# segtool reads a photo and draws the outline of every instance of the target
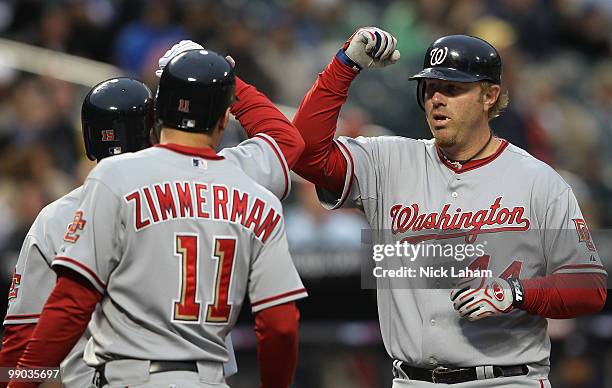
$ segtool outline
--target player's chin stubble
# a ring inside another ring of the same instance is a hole
[[[445,127],[440,129],[431,128],[431,131],[435,139],[437,145],[442,148],[447,148],[455,146],[457,143],[457,139],[458,135],[456,130],[455,132],[452,128]]]

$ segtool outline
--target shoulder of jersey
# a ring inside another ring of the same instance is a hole
[[[38,215],[27,234],[34,236],[42,244],[45,240],[50,250],[52,247],[55,236],[63,235],[68,225],[72,220],[80,202],[82,190],[82,185],[71,192],[44,207]]]
[[[567,183],[556,170],[546,163],[536,158],[524,149],[509,143],[506,150],[511,158],[516,159],[511,161],[513,169],[517,169],[526,170],[526,176],[532,176],[535,180],[537,182],[548,185],[552,188],[554,186],[559,186],[559,189],[562,190],[570,187]]]
[[[114,178],[116,178],[119,171],[129,171],[130,164],[136,164],[143,163],[142,160],[153,151],[153,147],[136,152],[131,152],[106,158],[99,162],[90,173],[88,177],[99,179],[104,176],[109,175]],[[150,163],[149,159],[146,163]]]
[[[430,147],[434,145],[434,139],[417,139],[401,136],[392,136],[386,135],[384,136],[377,136],[369,137],[361,136],[354,138],[345,137],[341,137],[341,138],[354,140],[359,143],[366,144],[368,143],[373,144],[377,144],[380,146],[384,146],[415,147],[421,147],[423,146]]]
[[[72,218],[74,211],[76,211],[81,199],[81,195],[83,187],[80,186],[67,194],[44,207],[39,214],[37,218],[37,222],[40,219],[42,221],[50,219],[55,219],[61,217],[67,217]]]

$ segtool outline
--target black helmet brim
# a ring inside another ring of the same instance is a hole
[[[493,79],[486,75],[468,73],[452,68],[430,67],[432,68],[426,68],[409,78],[409,80],[432,79],[437,79],[449,81],[470,83],[468,82],[490,81],[496,83]]]

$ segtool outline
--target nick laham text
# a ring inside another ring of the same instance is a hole
[[[379,278],[468,278],[475,277],[479,278],[484,277],[493,277],[493,274],[491,270],[481,270],[477,269],[473,270],[466,267],[462,269],[458,269],[453,267],[446,268],[442,267],[427,266],[427,267],[412,268],[406,267],[402,267],[395,269],[386,269],[379,267],[375,267],[373,270],[374,277]]]

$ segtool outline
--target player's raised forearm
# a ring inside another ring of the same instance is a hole
[[[330,63],[318,77],[315,83],[303,99],[293,121],[303,137],[306,147],[294,170],[297,174],[321,187],[334,192],[342,192],[346,175],[347,163],[338,147],[333,141],[340,111],[348,96],[349,87],[361,69],[370,68],[381,68],[395,63],[401,56],[395,48],[398,41],[390,34],[375,27],[365,27],[357,30],[345,43]]]
[[[230,107],[231,112],[245,129],[250,138],[260,133],[263,133],[273,138],[277,143],[287,162],[289,168],[292,168],[304,150],[304,142],[299,132],[283,113],[278,110],[270,100],[253,86],[236,77],[236,92],[237,100]]]
[[[74,346],[85,330],[96,305],[102,296],[82,278],[68,270],[59,274],[57,284],[50,296],[41,315],[39,322],[31,338],[29,343],[18,364],[19,367],[49,367],[58,366]]]
[[[300,132],[305,143],[305,149],[294,170],[297,174],[314,183],[332,191],[341,192],[343,187],[346,173],[347,164],[338,147],[333,141],[340,111],[348,96],[348,90],[352,81],[359,73],[338,61],[335,57],[333,60],[318,77],[315,83],[303,99],[295,116],[293,122]]]
[[[255,316],[255,326],[258,342],[258,357],[260,369],[261,383],[260,388],[286,388],[292,383],[297,361],[298,345],[298,330],[299,312],[294,302],[292,302],[268,308],[261,311]]]
[[[606,283],[607,277],[601,274],[585,274],[554,274],[543,277],[522,280],[525,296],[525,301],[522,308],[532,314],[555,319],[573,318],[584,315],[597,313],[603,308],[607,295]]]

